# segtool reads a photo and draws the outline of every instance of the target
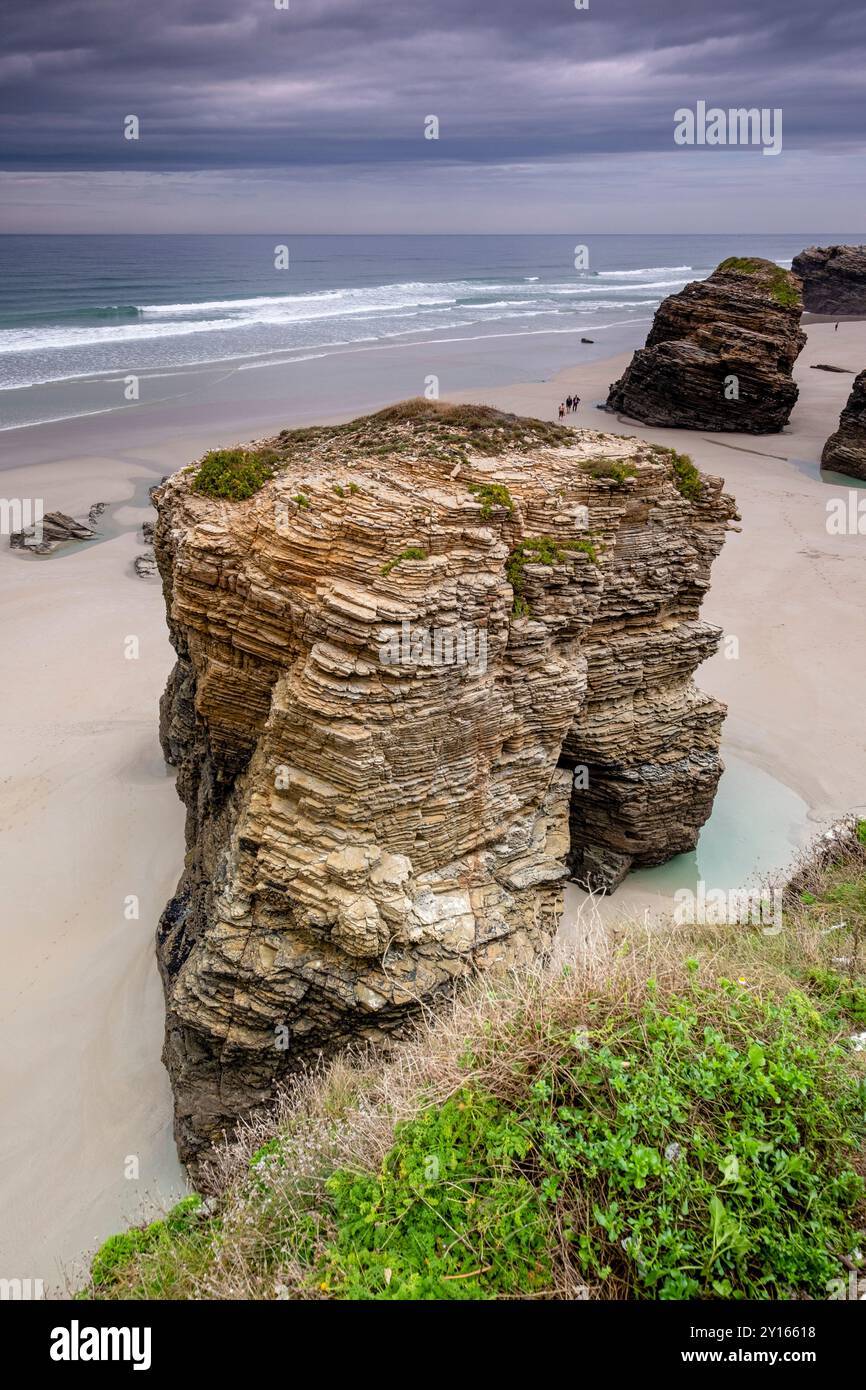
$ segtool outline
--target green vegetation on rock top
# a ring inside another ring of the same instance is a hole
[[[466,449],[492,457],[512,450],[574,443],[571,430],[546,421],[520,417],[490,407],[474,405],[450,405],[417,397],[343,424],[282,431],[275,443],[283,466],[311,459],[341,461],[407,455],[453,462],[467,461]]]
[[[209,452],[198,467],[192,485],[196,492],[229,500],[245,500],[277,473],[292,467],[336,464],[345,469],[358,462],[378,462],[392,458],[438,460],[450,466],[470,463],[469,453],[496,456],[511,452],[572,444],[575,440],[570,428],[477,405],[453,405],[415,398],[343,424],[285,430],[264,449],[228,449]],[[514,503],[503,484],[481,482],[469,485],[482,501],[482,514],[486,519],[496,505],[513,510]],[[357,483],[344,481],[331,484],[336,496],[358,493]]]
[[[688,455],[680,454],[671,449],[670,455],[673,471],[674,484],[682,496],[691,502],[697,500],[701,497],[703,490],[703,482],[699,471]]]
[[[716,268],[720,272],[732,272],[760,276],[767,284],[768,292],[775,301],[785,307],[795,307],[801,305],[801,295],[796,283],[791,274],[783,268],[761,258],[749,257],[729,257]]]
[[[608,479],[619,487],[624,486],[628,479],[636,476],[638,471],[635,465],[622,458],[586,459],[580,466],[594,477]]]
[[[213,497],[236,501],[247,499],[259,490],[274,474],[274,467],[277,457],[273,451],[257,452],[238,448],[234,449],[211,451],[204,456],[192,482],[194,491]]]
[[[672,471],[672,482],[683,497],[690,501],[699,500],[703,493],[703,480],[699,471],[689,456],[678,452],[669,446],[650,445],[652,451],[657,457],[669,460]]]

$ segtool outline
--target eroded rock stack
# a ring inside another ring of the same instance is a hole
[[[624,375],[610,387],[607,408],[650,425],[755,433],[777,432],[786,424],[799,393],[792,376],[793,365],[806,340],[800,325],[802,303],[798,278],[771,262],[753,258],[731,258],[722,263],[708,279],[689,283],[682,291],[662,301],[643,349],[636,351]]]
[[[254,446],[274,476],[247,500],[227,503],[196,492],[194,469],[174,476],[159,492],[156,546],[177,662],[162,703],[162,739],[188,810],[186,871],[160,923],[158,949],[167,997],[166,1061],[175,1087],[177,1135],[182,1158],[194,1161],[233,1120],[269,1096],[279,1077],[347,1043],[398,1034],[409,1015],[473,969],[516,963],[546,948],[557,928],[566,874],[610,885],[632,865],[655,863],[693,846],[716,789],[722,706],[697,692],[691,676],[720,636],[698,616],[709,573],[736,509],[717,480],[677,472],[669,452],[636,441],[523,420],[486,409],[411,402],[345,426],[287,433]]]
[[[855,378],[850,396],[840,416],[839,429],[827,440],[822,453],[822,467],[836,471],[858,479],[866,480],[866,369]]]
[[[792,263],[792,271],[802,280],[804,308],[810,312],[842,316],[866,314],[866,245],[809,247],[795,257]]]

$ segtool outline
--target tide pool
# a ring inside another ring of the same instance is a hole
[[[708,889],[728,891],[779,882],[816,829],[808,820],[808,804],[788,786],[742,758],[725,753],[725,770],[720,781],[712,814],[702,830],[695,851],[677,856],[660,866],[638,869],[610,896],[594,900],[604,919],[641,915],[646,911],[663,912],[671,910],[675,893],[685,888],[695,893],[700,882]],[[565,935],[572,928],[588,895],[574,883],[566,886],[562,930]]]

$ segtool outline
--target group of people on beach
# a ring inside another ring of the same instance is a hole
[[[576,394],[573,396],[569,395],[559,406],[559,418],[562,419],[566,414],[577,410],[580,403],[580,399]]]

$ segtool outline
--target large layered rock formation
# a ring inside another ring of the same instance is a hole
[[[720,265],[707,280],[693,282],[660,304],[644,348],[636,352],[623,377],[610,386],[607,408],[650,425],[757,433],[777,432],[786,424],[799,393],[792,377],[792,367],[806,340],[800,326],[802,304],[798,279],[771,262],[753,258],[731,258]]]
[[[822,453],[822,467],[836,471],[858,479],[866,480],[866,369],[855,378],[850,396],[840,416],[839,429],[828,438]]]
[[[166,1061],[176,1090],[176,1133],[183,1158],[193,1161],[233,1119],[271,1094],[275,1081],[325,1051],[398,1033],[410,1014],[475,969],[518,962],[546,948],[557,927],[566,875],[612,884],[632,865],[652,864],[693,846],[716,789],[722,706],[696,691],[692,672],[717,644],[719,631],[699,619],[711,565],[736,510],[718,480],[685,474],[668,452],[637,441],[516,419],[487,409],[414,402],[341,427],[287,433],[266,443],[272,479],[247,500],[227,503],[195,491],[193,469],[173,476],[159,492],[156,546],[177,662],[162,703],[162,739],[188,810],[186,871],[160,923],[158,949],[167,997]]]
[[[861,315],[866,313],[866,245],[850,246],[810,247],[797,255],[792,262],[792,271],[802,279],[804,307],[809,312],[843,316],[848,315]]]

